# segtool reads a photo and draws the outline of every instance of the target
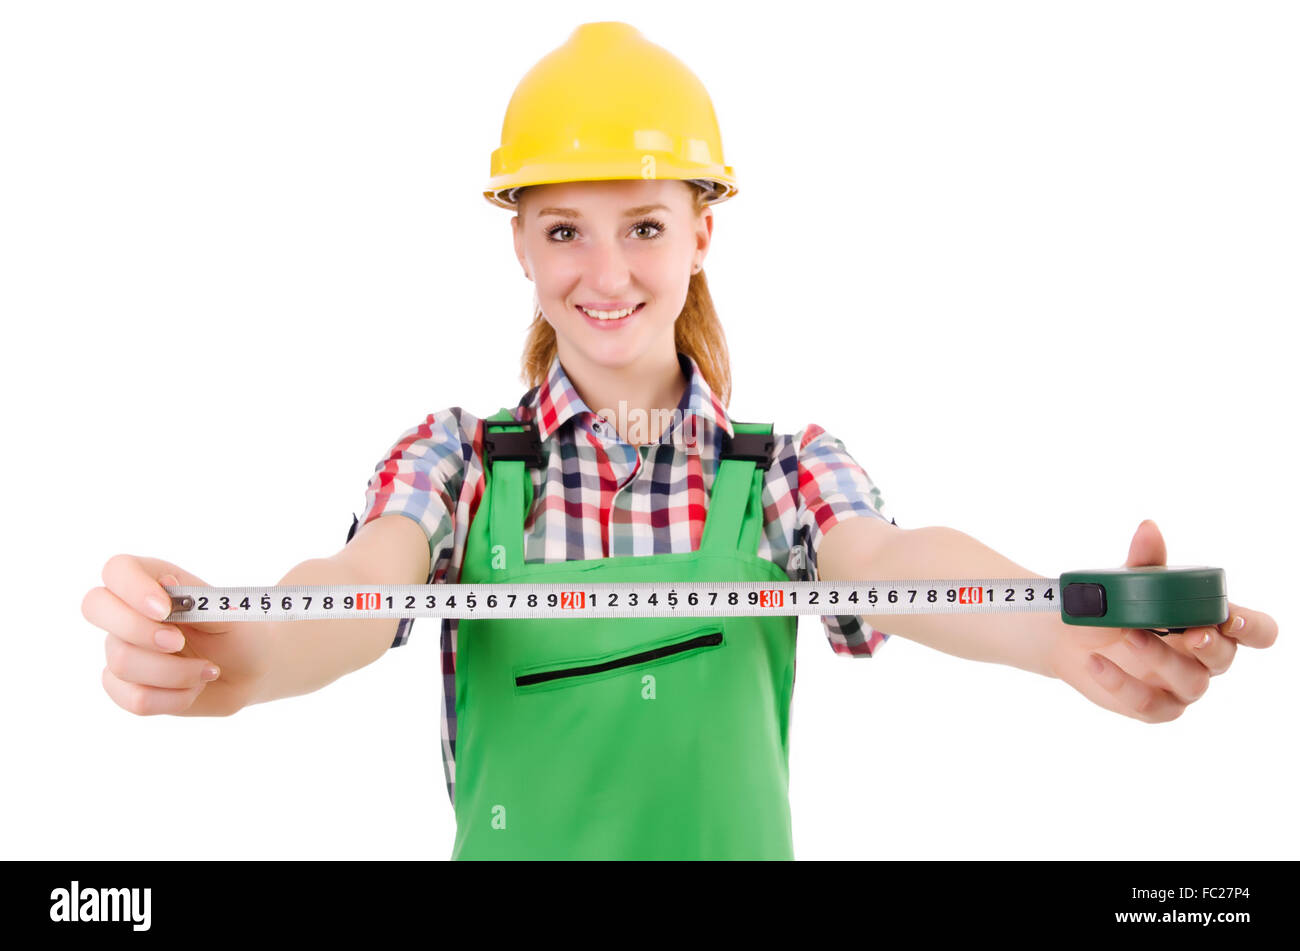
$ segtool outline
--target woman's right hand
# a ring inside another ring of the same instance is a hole
[[[107,633],[105,648],[107,664],[102,673],[102,686],[117,705],[137,715],[171,714],[177,715],[225,716],[240,710],[269,661],[270,644],[262,623],[169,623],[158,620],[171,612],[170,599],[162,584],[207,586],[203,580],[166,561],[120,554],[108,559],[101,574],[106,587],[94,587],[82,601],[82,614],[87,620]]]

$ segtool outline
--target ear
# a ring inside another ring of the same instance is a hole
[[[705,206],[700,212],[696,220],[696,257],[699,263],[695,270],[701,269],[711,243],[714,219],[712,206]]]
[[[520,217],[516,214],[511,220],[515,253],[527,279],[533,280],[529,271],[523,247],[523,236],[522,223]]]

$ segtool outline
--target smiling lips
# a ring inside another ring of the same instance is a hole
[[[644,307],[644,302],[638,304],[625,306],[619,308],[599,309],[578,305],[578,309],[582,311],[589,321],[599,325],[614,324],[619,324],[631,315],[640,311]]]

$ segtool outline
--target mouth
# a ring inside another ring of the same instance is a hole
[[[644,301],[634,307],[613,311],[590,311],[578,304],[577,309],[583,314],[588,323],[600,329],[615,329],[623,326],[630,322],[645,306]]]

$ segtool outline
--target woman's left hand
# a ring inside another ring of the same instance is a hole
[[[1130,717],[1152,723],[1173,720],[1208,690],[1210,677],[1224,673],[1233,662],[1238,644],[1259,648],[1271,647],[1278,634],[1277,624],[1269,615],[1229,603],[1229,618],[1218,626],[1190,628],[1179,634],[1158,635],[1139,629],[1064,625],[1048,655],[1052,672],[1098,705]],[[1154,522],[1147,520],[1138,525],[1124,568],[1166,564],[1165,543]]]

